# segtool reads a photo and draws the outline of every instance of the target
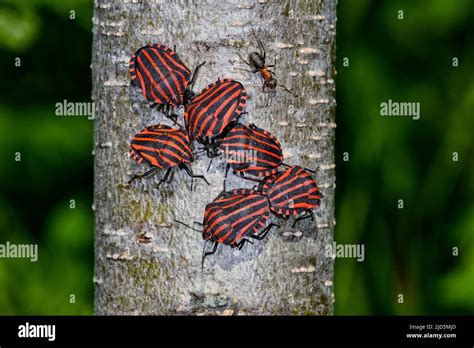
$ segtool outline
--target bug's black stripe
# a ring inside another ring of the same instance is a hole
[[[239,88],[241,88],[240,84],[227,81],[217,83],[211,88],[206,91],[207,96],[195,102],[192,102],[188,107],[189,118],[192,119],[194,125],[195,118],[199,116],[199,112],[203,109],[207,107],[211,104],[213,105],[208,109],[207,114],[214,112],[223,102],[227,98]],[[203,118],[204,114],[199,117]],[[199,124],[197,128],[198,128],[202,125]]]
[[[233,93],[242,88],[240,84],[236,83],[231,83],[226,86],[220,89],[218,93],[210,98],[208,98],[199,102],[199,106],[204,108],[212,104],[210,108],[210,110],[214,110],[221,105],[223,101],[227,98]],[[216,87],[220,87],[220,85],[216,85]]]
[[[164,92],[168,99],[177,94],[177,90],[173,90],[173,84],[171,80],[170,72],[163,64],[156,55],[152,47],[142,51],[141,54],[141,59],[146,68],[152,77],[153,81],[149,81],[151,82],[150,88],[153,88],[154,85],[159,85]],[[156,65],[157,69],[153,66],[153,62]],[[168,85],[164,82],[165,78]],[[160,94],[154,93],[158,96]]]
[[[166,147],[168,147],[178,152],[190,152],[191,150],[189,146],[189,139],[181,132],[171,132],[167,133],[163,133],[158,135],[154,134],[146,134],[140,133],[136,134],[132,140],[132,144],[134,144],[151,147],[159,149]]]
[[[290,200],[295,204],[300,203],[306,202],[308,199],[307,194],[310,189],[316,188],[316,184],[309,182],[307,184],[298,187],[298,188],[286,193],[282,193],[286,191],[278,187],[277,189],[271,190],[269,197],[273,206],[279,206],[289,204]],[[305,196],[297,198],[294,197],[305,194]],[[301,185],[301,182],[295,182],[296,185]],[[277,198],[274,198],[281,193],[282,195]],[[315,191],[313,195],[317,194]]]
[[[249,195],[236,195],[235,198],[229,201],[227,200],[220,202],[219,201],[211,203],[208,212],[206,221],[210,224],[214,223],[221,217],[217,212],[222,209],[238,209],[242,208],[248,204],[249,204]]]
[[[237,124],[229,133],[226,137],[230,138],[234,136],[253,136],[257,140],[251,140],[257,143],[263,143],[269,146],[274,147],[280,147],[280,143],[275,138],[270,136],[270,133],[264,133],[264,131],[259,129],[253,129],[241,124]]]
[[[160,55],[166,63],[171,69],[171,71],[165,67],[163,65],[163,67],[171,73],[177,71],[184,75],[187,80],[189,80],[190,76],[190,72],[184,64],[179,58],[177,54],[172,51],[167,53],[171,54],[170,55],[172,59],[169,58],[167,54],[162,54]],[[164,48],[158,48],[154,47],[159,51],[166,51],[162,49]],[[187,86],[184,86],[183,91],[184,89]]]
[[[162,49],[156,49],[151,49],[150,57],[151,57],[165,78],[172,90],[169,95],[172,96],[176,96],[181,94],[179,87],[174,81],[171,75],[173,74],[178,75],[174,71],[167,68],[161,61],[158,56],[157,52],[154,51],[157,50],[161,58],[169,65],[171,69],[174,69],[173,65],[169,61],[166,57],[166,54],[164,54]],[[169,89],[164,82],[160,83],[161,87],[165,86],[169,92]],[[184,90],[186,86],[181,86],[182,90]],[[177,67],[176,70],[180,70]]]
[[[251,128],[252,132],[253,135],[260,140],[265,141],[271,144],[275,143],[278,147],[282,147],[278,139],[271,133],[263,129],[262,129],[255,127],[256,128]]]
[[[221,86],[227,85],[233,80],[225,79],[223,80],[219,80],[209,85],[201,91],[201,93],[194,99],[195,105],[201,103],[207,99],[213,97],[213,94],[217,91],[218,91]]]
[[[263,220],[265,215],[269,215],[267,209],[269,208],[266,200],[262,196],[260,199],[260,204],[244,211],[238,214],[239,219],[235,218],[233,224],[230,234],[225,235],[221,233],[219,234],[218,238],[225,238],[224,243],[229,244],[235,243],[243,237],[253,234],[254,232],[253,228]],[[266,212],[262,212],[263,209]]]
[[[310,174],[303,170],[301,167],[294,166],[278,174],[272,186],[272,190],[279,190],[283,191],[291,187],[297,186],[304,182],[309,178],[311,178]]]
[[[153,126],[145,129],[135,135],[132,140],[131,145],[134,154],[141,157],[150,164],[155,165],[152,161],[155,161],[164,168],[185,162],[191,162],[193,157],[189,142],[189,139],[183,131],[164,126]],[[156,134],[143,134],[150,131],[158,133]]]
[[[210,135],[214,137],[220,134],[220,132],[223,128],[224,117],[230,108],[235,108],[238,104],[239,98],[231,98],[233,94],[237,92],[240,88],[239,84],[232,87],[226,87],[220,94],[218,98],[214,99],[214,103],[210,106],[206,113],[203,114],[198,120],[198,124],[196,128],[199,134],[203,134]],[[230,122],[236,116],[231,116],[228,122]],[[204,107],[205,107],[211,103],[205,103]],[[223,108],[218,112],[217,110],[222,106]],[[217,121],[214,125],[215,119]]]
[[[220,146],[224,148],[245,150],[250,151],[255,151],[260,158],[268,160],[275,163],[280,164],[282,159],[282,153],[280,149],[276,149],[272,146],[267,143],[263,144],[254,140],[246,134],[240,135],[245,138],[233,138],[229,136],[220,143]],[[231,135],[234,136],[234,134]]]
[[[275,171],[282,161],[282,154],[281,147],[271,137],[256,137],[261,132],[238,123],[221,142],[219,146],[228,156],[232,160],[230,164],[233,170],[238,171],[242,171],[252,175],[265,176]]]
[[[147,100],[151,100],[156,99],[149,94],[150,89],[153,82],[148,76],[138,61],[139,56],[137,53],[136,62],[136,66],[137,78],[138,82],[143,90],[145,94],[146,95],[144,95]],[[140,76],[141,80],[137,77]]]
[[[262,220],[266,220],[268,216],[269,210],[268,200],[263,195],[257,194],[239,194],[232,193],[231,199],[224,197],[222,203],[218,200],[207,205],[206,210],[204,224],[211,227],[207,231],[207,236],[211,235],[217,232],[211,239],[226,244],[233,244],[241,238],[254,233],[254,228],[260,224]],[[214,212],[218,212],[213,217],[207,218]],[[239,213],[234,213],[240,209]],[[240,236],[241,232],[244,235]],[[234,227],[230,227],[234,224]]]
[[[215,111],[213,111],[214,117],[207,120],[207,122],[200,132],[201,134],[205,134],[214,137],[218,136],[226,125],[234,120],[238,115],[235,111],[236,107],[238,104],[238,99],[234,98],[229,99],[231,100],[224,101],[222,102],[223,108],[217,113],[217,107],[212,106]],[[232,113],[228,119],[225,119],[226,114],[232,109]],[[218,120],[216,121],[214,125],[214,120]]]
[[[297,204],[308,205],[308,207],[320,205],[319,192],[316,183],[310,175],[300,167],[295,166],[287,170],[278,174],[274,180],[270,181],[268,188],[264,188],[264,192],[267,192],[272,209],[287,211],[289,213],[298,209],[292,206],[299,206]]]
[[[199,101],[200,102],[192,102],[188,107],[188,114],[189,122],[192,127],[197,130],[202,126],[202,120],[208,118],[206,117],[212,118],[212,113],[215,109],[210,108],[205,112],[202,113],[202,115],[199,115],[202,111],[212,103],[216,103],[218,106],[222,103],[223,97],[225,93],[229,92],[229,86],[225,86],[221,87],[221,84],[215,86],[217,91],[213,96],[209,95],[209,97]],[[198,124],[196,125],[196,119],[198,119]],[[209,90],[211,93],[215,90]]]

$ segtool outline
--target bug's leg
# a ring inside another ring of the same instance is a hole
[[[200,233],[203,231],[194,228],[194,227],[191,226],[183,222],[176,219],[174,221],[184,226],[197,232],[201,232]]]
[[[161,178],[159,182],[158,183],[157,188],[159,188],[161,184],[162,183],[167,181],[171,171],[172,167],[169,167],[166,172],[162,179]]]
[[[244,72],[254,73],[258,72],[258,69],[252,70],[245,69],[241,68],[234,68],[235,70],[246,71]]]
[[[211,251],[205,252],[204,252],[202,257],[201,268],[203,268],[205,259],[208,256],[213,254],[217,251],[218,243],[216,242],[214,242],[213,249]]]
[[[265,106],[265,108],[269,106],[270,102],[270,96],[268,93],[266,101],[264,108]]]
[[[223,183],[223,189],[222,193],[226,192],[226,183],[228,175],[228,173],[230,169],[230,167],[231,167],[229,163],[226,166],[224,178]]]
[[[246,180],[247,180],[260,183],[262,182],[262,179],[258,180],[260,179],[256,179],[246,176],[245,176],[243,172],[238,173],[240,174],[240,177]]]
[[[149,170],[142,174],[134,174],[130,180],[128,181],[128,185],[129,184],[136,179],[144,178],[145,177],[149,176],[153,174],[160,169],[157,167],[153,167],[153,168]]]
[[[276,216],[276,217],[285,221],[287,221],[289,218],[289,216],[285,215],[281,215],[272,210],[271,209],[271,213]]]
[[[250,66],[252,66],[250,62],[250,61],[245,60],[239,52],[237,52],[237,54],[241,60],[241,61]]]
[[[310,218],[314,221],[314,216],[313,212],[309,209],[308,208],[305,212],[305,214],[295,219],[294,224],[293,222],[292,227],[296,227],[294,226],[300,221]]]
[[[271,228],[276,227],[281,227],[280,225],[273,223],[271,223],[263,230],[259,233],[258,234],[250,235],[250,237],[257,240],[261,240],[265,238],[268,233],[271,229]]]
[[[198,73],[200,69],[206,63],[205,61],[199,64],[198,64],[194,71],[193,75],[189,83],[188,82],[188,86],[193,86],[195,82],[198,75]]]
[[[198,221],[195,221],[192,223],[197,224],[201,226],[203,226],[203,223],[202,223]]]
[[[291,90],[286,87],[287,86],[281,85],[279,84],[278,86],[283,89],[290,94],[295,97],[298,97],[298,95],[294,94]]]
[[[182,163],[181,165],[180,163],[180,167],[184,169],[189,176],[194,179],[195,178],[199,178],[203,180],[209,185],[209,183],[206,178],[202,175],[193,174],[192,170],[186,164]]]
[[[222,153],[218,151],[218,149],[217,148],[213,148],[211,156],[212,156],[211,158],[217,157],[221,155]]]
[[[275,56],[274,63],[275,64],[267,65],[267,68],[274,67],[276,66],[276,58]],[[269,71],[273,74],[276,74],[272,71]]]
[[[246,242],[247,243],[253,244],[250,240],[243,238],[245,239],[243,239],[234,245],[235,248],[238,248],[238,250],[241,250],[243,246],[244,246]]]
[[[158,110],[162,112],[165,117],[169,118],[169,111],[168,104],[161,104]],[[157,103],[153,104],[156,105],[156,104]]]
[[[174,113],[168,116],[167,117],[176,125],[181,129],[184,129],[184,127],[177,121],[178,117],[178,115]]]

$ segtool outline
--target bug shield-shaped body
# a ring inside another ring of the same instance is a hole
[[[238,123],[230,131],[219,143],[219,149],[223,151],[226,161],[235,172],[243,173],[261,177],[265,177],[276,173],[283,160],[282,150],[280,143],[274,135],[267,131],[259,128],[252,124],[248,126]]]
[[[226,192],[217,198],[206,206],[203,224],[203,239],[232,246],[234,247],[244,238],[256,234],[262,230],[270,214],[270,209],[268,199],[258,191],[243,189],[237,189],[237,190]]]
[[[319,206],[321,196],[316,183],[309,172],[298,166],[293,166],[283,171],[273,175],[266,180],[263,186],[263,193],[268,196],[270,203],[270,209],[274,212],[281,216],[285,216],[296,215],[305,211],[310,210]]]
[[[143,46],[133,55],[129,63],[129,69],[131,77],[132,85],[141,89],[142,93],[146,100],[157,104],[161,104],[165,105],[170,104],[175,107],[184,104],[183,100],[189,81],[191,73],[184,63],[180,60],[176,52],[165,46],[157,44]]]
[[[246,105],[247,95],[242,84],[234,80],[228,79],[219,80],[208,86],[186,106],[185,115],[186,126],[191,138],[196,140],[201,143],[206,143],[217,138],[229,124],[238,120]]]
[[[188,135],[182,130],[159,124],[144,129],[135,135],[132,139],[130,149],[130,156],[138,163],[147,162],[152,166],[164,169],[191,162],[194,160]]]

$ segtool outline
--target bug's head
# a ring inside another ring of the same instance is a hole
[[[193,92],[190,88],[187,88],[184,93],[182,99],[182,105],[186,105],[185,106],[189,103],[195,98],[196,94],[197,93]]]
[[[265,81],[265,87],[266,87],[271,90],[275,90],[277,86],[277,79],[273,77],[270,79]]]

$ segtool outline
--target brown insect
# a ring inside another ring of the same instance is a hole
[[[275,67],[276,63],[276,57],[275,59],[275,63],[271,65],[266,65],[266,52],[264,47],[261,41],[257,36],[254,30],[252,28],[252,32],[256,40],[259,47],[259,52],[253,52],[248,55],[248,60],[246,60],[242,57],[240,53],[237,53],[240,59],[248,65],[253,68],[253,70],[237,69],[253,73],[259,72],[264,81],[262,87],[262,88],[265,93],[267,89],[270,91],[275,91],[277,86],[282,88],[290,94],[294,95],[286,86],[279,84],[276,78],[274,77],[275,73],[271,70],[269,68]]]

